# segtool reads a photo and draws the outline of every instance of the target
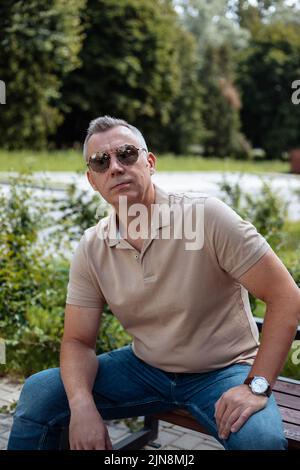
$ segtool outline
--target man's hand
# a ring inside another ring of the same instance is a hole
[[[255,395],[251,391],[247,385],[243,384],[232,388],[225,392],[215,404],[215,417],[218,430],[218,434],[220,438],[226,440],[229,436],[231,432],[237,432],[245,423],[251,415],[265,407],[267,403],[268,397]]]
[[[69,434],[70,450],[112,450],[112,444],[105,424],[96,407],[89,404],[84,406],[75,408],[71,410],[71,417],[69,429]]]

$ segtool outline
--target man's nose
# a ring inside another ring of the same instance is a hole
[[[111,157],[111,158],[109,170],[112,176],[116,174],[123,174],[125,171],[124,167],[115,156]]]

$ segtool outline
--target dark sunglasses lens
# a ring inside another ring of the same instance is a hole
[[[127,146],[120,147],[117,152],[117,157],[119,161],[123,164],[127,165],[131,165],[135,163],[137,161],[139,153],[139,149],[132,145],[125,145]]]
[[[105,172],[109,167],[110,161],[110,157],[107,155],[98,155],[93,158],[91,158],[90,162],[90,166],[94,172]]]

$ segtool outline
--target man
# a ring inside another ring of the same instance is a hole
[[[204,195],[197,198],[169,194],[153,184],[151,178],[156,166],[156,157],[148,150],[141,132],[124,121],[105,116],[91,122],[84,146],[84,153],[88,167],[87,176],[90,183],[114,209],[112,214],[84,233],[72,261],[65,316],[65,328],[62,342],[60,369],[52,369],[35,374],[25,382],[15,415],[8,449],[59,449],[61,429],[69,423],[70,449],[112,449],[111,442],[103,420],[149,414],[180,407],[188,410],[228,449],[285,449],[286,445],[279,411],[271,391],[288,353],[299,321],[300,297],[298,288],[281,262],[255,228],[218,199]],[[133,338],[133,344],[96,357],[95,346],[105,301]],[[262,341],[259,346],[257,329],[250,310],[247,290],[264,301],[266,309]],[[203,235],[195,245],[189,246],[191,227],[180,238],[175,228],[180,213],[186,223],[193,221]],[[172,204],[176,209],[169,218],[156,216],[155,207],[170,208]],[[143,222],[135,225],[136,230],[129,230],[134,224],[134,208],[136,204],[144,214]],[[170,230],[174,236],[161,236]]]

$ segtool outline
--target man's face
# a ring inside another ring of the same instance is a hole
[[[89,157],[98,151],[104,151],[109,153],[111,157],[109,168],[103,173],[98,173],[90,169],[87,172],[87,176],[92,187],[101,194],[106,201],[117,208],[119,201],[119,196],[127,196],[127,204],[147,202],[147,193],[152,184],[150,174],[151,168],[155,168],[156,157],[151,153],[140,150],[138,160],[132,166],[123,165],[119,162],[116,156],[115,150],[119,147],[125,144],[132,144],[138,148],[144,147],[138,136],[133,133],[130,129],[124,126],[119,126],[100,133],[92,135],[87,144],[87,155]],[[117,186],[121,183],[129,183],[125,185]]]

